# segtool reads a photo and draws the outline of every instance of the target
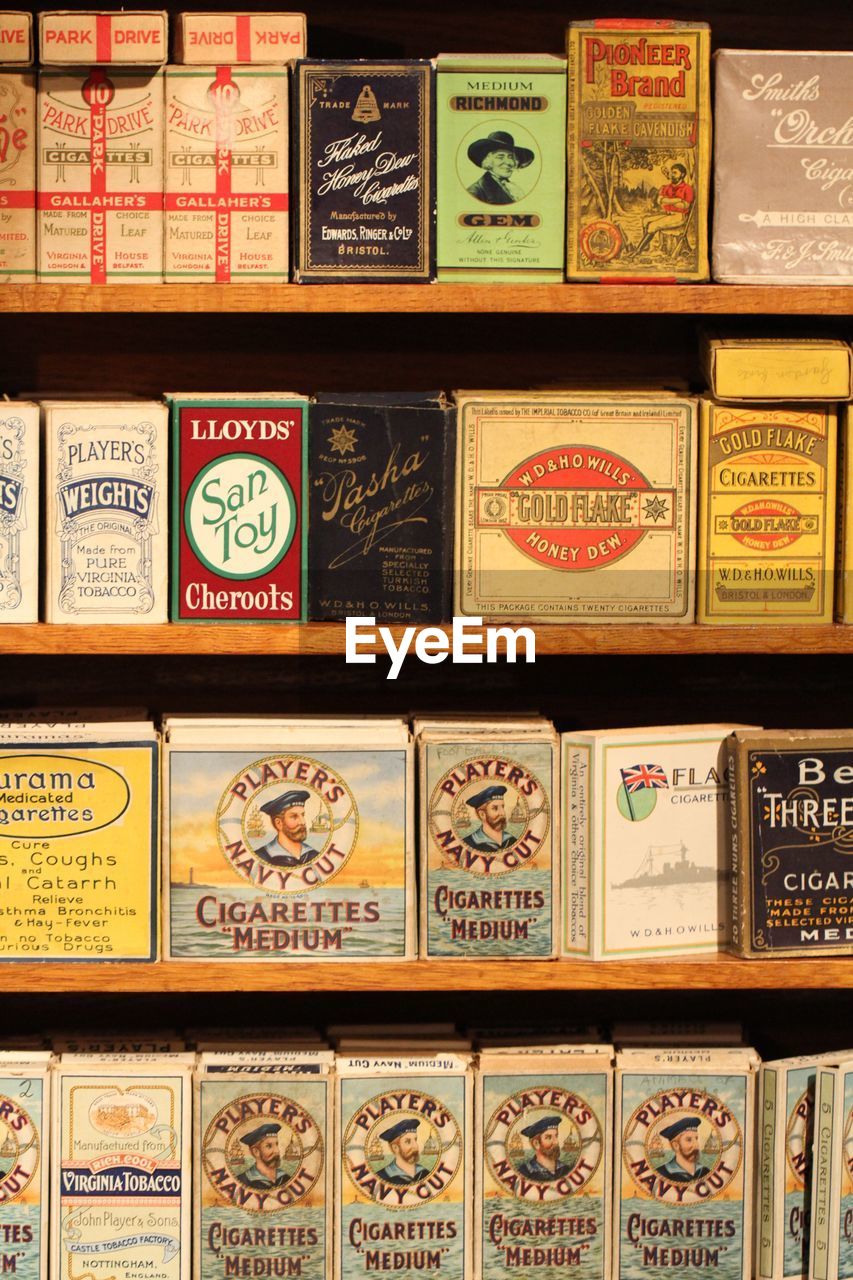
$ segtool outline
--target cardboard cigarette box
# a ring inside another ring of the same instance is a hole
[[[0,618],[12,622],[38,622],[39,581],[39,409],[35,404],[0,401]]]
[[[834,1065],[818,1066],[815,1084],[815,1133],[811,1188],[811,1225],[808,1280],[841,1280],[853,1274],[853,1241],[850,1224],[853,1207],[853,1174],[851,1170],[851,1131],[853,1127],[853,1062],[848,1058]]]
[[[48,1203],[50,1112],[50,1053],[4,1052],[0,1070],[0,1130],[4,1163],[0,1186],[2,1198],[0,1263],[9,1274],[28,1277],[32,1280],[47,1280],[49,1241]]]
[[[848,343],[838,339],[728,336],[705,334],[702,345],[703,363],[710,390],[718,400],[736,403],[755,400],[766,402],[831,402],[850,399],[853,394],[853,353]]]
[[[696,400],[667,394],[595,393],[458,393],[456,613],[496,620],[510,618],[546,621],[564,617],[601,623],[634,619],[686,624],[693,619],[693,551],[695,532]]]
[[[98,66],[91,69],[45,70],[39,73],[38,102],[39,124],[38,143],[39,279],[98,284],[117,282],[153,283],[163,279],[163,142],[164,79],[162,71],[114,69]]]
[[[301,13],[269,13],[247,12],[231,13],[185,12],[176,14],[175,35],[175,62],[182,64],[207,64],[213,61],[234,64],[268,64],[288,62],[306,56],[306,15]]]
[[[837,621],[848,623],[853,620],[853,449],[851,445],[851,431],[853,427],[853,414],[849,405],[840,409],[837,468],[839,476],[835,592],[835,617]]]
[[[157,67],[165,64],[168,54],[168,14],[164,11],[42,11],[39,15],[39,54],[42,65],[115,65]]]
[[[837,421],[835,409],[825,406],[772,406],[728,407],[703,398],[701,407],[697,607],[698,621],[717,624],[831,622],[833,613],[836,523],[836,455]]]
[[[131,622],[161,623],[167,620],[167,570],[168,554],[167,503],[167,409],[161,403],[140,401],[125,403],[47,403],[43,406],[45,458],[45,621],[74,623]]]
[[[165,273],[166,281],[203,280],[225,283],[244,280],[287,281],[289,269],[289,163],[288,72],[286,66],[242,67],[223,64],[194,67],[170,66],[166,70]]]
[[[562,280],[565,265],[566,59],[549,55],[490,55],[440,54],[436,62],[437,276],[440,281]]]
[[[36,81],[34,72],[0,69],[0,224],[0,283],[33,283],[36,278],[36,124],[37,118]]]
[[[339,1057],[336,1063],[336,1172],[337,1180],[335,1277],[357,1280],[380,1271],[393,1271],[402,1280],[413,1280],[424,1271],[439,1269],[462,1280],[472,1280],[473,1150],[472,1063],[468,1054],[423,1054],[400,1056],[379,1054],[374,1058]]]
[[[19,67],[32,65],[33,60],[32,14],[28,12],[14,11],[0,11],[0,67]]]
[[[688,281],[708,280],[708,210],[711,158],[710,35],[707,24],[657,19],[602,19],[571,23],[567,33],[569,91],[568,106],[568,276],[570,280],[628,278]]]

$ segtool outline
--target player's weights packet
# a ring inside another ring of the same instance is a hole
[[[453,489],[456,413],[440,393],[421,396],[323,393],[310,406],[310,540],[309,613],[314,620],[339,620],[351,615],[373,616],[384,622],[443,622],[451,616],[452,526],[446,499]]]
[[[693,620],[693,582],[697,401],[664,393],[459,393],[458,400],[457,484],[456,613],[496,619],[513,618],[547,621],[562,617],[599,622],[635,620],[687,623]]]
[[[440,55],[437,60],[436,93],[437,209],[437,276],[440,281],[562,280],[565,260],[566,60],[549,55]]]
[[[428,282],[431,272],[434,203],[432,170],[433,74],[430,62],[339,61],[299,61],[294,76],[298,144],[297,163],[294,276],[302,282],[367,281]]]
[[[44,11],[39,14],[39,54],[41,64],[65,66],[82,63],[87,66],[132,65],[151,67],[159,66],[166,62],[168,50],[168,14],[164,11],[134,10],[125,11]]]
[[[305,57],[306,48],[306,15],[301,13],[232,12],[228,13],[198,12],[185,12],[176,14],[175,33],[175,62],[187,65],[214,61],[231,64],[274,64]]]
[[[853,840],[853,734],[846,731],[740,731],[728,740],[729,768],[734,803],[731,811],[733,947],[742,956],[853,954],[853,877],[847,852]]]
[[[496,1280],[514,1280],[518,1275],[535,1274],[545,1280],[563,1280],[567,1272],[586,1280],[605,1280],[609,1277],[612,1174],[612,1051],[602,1046],[599,1052],[591,1046],[569,1053],[556,1049],[481,1052],[476,1073],[475,1204],[474,1233],[475,1273]]]
[[[853,223],[848,202],[845,147],[849,146],[850,116],[849,88],[853,58],[852,52],[812,52],[722,49],[715,54],[715,134],[714,219],[712,265],[715,280],[734,283],[849,284],[853,273]]]
[[[658,20],[601,18],[588,22],[571,22],[567,35],[569,86],[568,119],[568,278],[574,280],[622,278],[695,281],[708,279],[708,206],[711,158],[710,32],[706,24]]]
[[[289,173],[288,72],[285,66],[243,67],[224,64],[191,67],[171,66],[166,70],[165,243],[164,278],[169,282],[193,280],[227,283],[234,281],[284,282],[289,278]]]
[[[39,614],[39,454],[40,450],[39,409],[34,403],[0,401],[0,619],[12,622],[37,622]]]
[[[835,536],[837,418],[834,406],[725,406],[703,398],[701,408],[697,606],[698,621],[718,624],[831,622],[833,613]]]
[[[305,508],[307,457],[307,399],[293,394],[200,396],[175,393],[170,396],[172,428],[172,543],[171,616],[174,621],[257,620],[299,621],[305,619],[307,526]]]
[[[163,141],[164,72],[97,66],[88,68],[40,71],[38,86],[38,206],[39,280],[95,283],[157,283],[163,279]]]
[[[471,1056],[447,1053],[398,1056],[379,1050],[376,1054],[337,1058],[336,1141],[337,1206],[335,1276],[356,1280],[391,1271],[402,1280],[413,1280],[424,1272],[466,1280],[472,1280],[471,1258],[473,1109]]]
[[[36,278],[36,131],[37,109],[35,72],[14,69],[7,70],[0,68],[0,283],[33,283]],[[0,38],[5,29],[0,14]],[[0,62],[7,52],[0,49]]]

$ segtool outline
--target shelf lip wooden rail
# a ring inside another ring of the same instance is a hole
[[[290,285],[204,284],[90,285],[45,283],[32,285],[6,284],[0,291],[0,313],[115,313],[119,312],[254,313],[543,313],[590,314],[600,313],[669,314],[850,315],[853,311],[853,286],[681,285],[631,283],[596,284],[416,285]]]

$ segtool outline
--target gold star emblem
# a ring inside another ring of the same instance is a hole
[[[330,449],[342,455],[355,452],[356,436],[355,431],[344,426],[331,430],[328,442]]]
[[[666,502],[656,496],[654,499],[649,499],[645,501],[645,513],[646,517],[656,522],[660,519],[664,519],[667,512],[667,507]]]

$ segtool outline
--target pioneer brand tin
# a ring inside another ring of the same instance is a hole
[[[35,404],[0,402],[0,617],[7,621],[38,622],[39,580],[39,410]]]
[[[43,65],[136,65],[150,67],[160,66],[166,62],[168,50],[168,14],[164,11],[133,10],[129,11],[44,11],[39,14],[39,46],[40,60]]]
[[[301,13],[283,13],[240,12],[236,13],[184,12],[176,14],[175,37],[175,62],[183,64],[209,63],[213,61],[231,64],[273,64],[303,58],[306,52],[306,16]]]
[[[34,72],[2,68],[3,57],[14,57],[13,49],[0,48],[0,283],[33,283],[36,277],[36,81]],[[10,30],[4,26],[4,15],[0,14],[0,40]]]

